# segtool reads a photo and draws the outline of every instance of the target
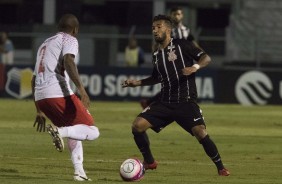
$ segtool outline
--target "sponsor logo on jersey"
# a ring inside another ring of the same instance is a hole
[[[166,54],[168,54],[168,59],[169,61],[173,62],[177,59],[177,55],[175,54],[175,50],[172,50]]]

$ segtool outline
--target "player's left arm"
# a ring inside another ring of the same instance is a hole
[[[211,59],[209,55],[207,54],[205,54],[201,56],[200,59],[197,61],[198,62],[191,67],[196,67],[194,68],[199,69],[207,66],[211,61]],[[198,64],[199,66],[200,67],[197,66]]]
[[[186,67],[182,69],[183,76],[184,75],[189,75],[196,72],[201,68],[206,67],[211,61],[211,59],[209,55],[203,50],[195,46],[190,42],[189,46],[188,44],[189,55],[198,63],[196,63],[190,67]]]
[[[79,91],[81,96],[81,100],[84,106],[87,108],[90,106],[90,99],[80,79],[76,64],[75,64],[74,60],[75,56],[72,54],[65,54],[64,57],[64,67],[70,78],[73,82]]]

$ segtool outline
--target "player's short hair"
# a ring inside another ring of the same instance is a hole
[[[158,15],[153,18],[153,22],[161,20],[165,21],[165,22],[167,25],[168,26],[171,28],[173,27],[173,23],[170,17],[166,15],[159,15],[161,14]]]
[[[172,7],[170,10],[170,13],[178,11],[178,10],[182,11],[184,10],[180,7],[178,6],[174,6],[176,7]]]
[[[64,14],[59,21],[58,26],[58,30],[64,32],[71,32],[74,28],[79,26],[79,23],[75,15],[71,14]]]

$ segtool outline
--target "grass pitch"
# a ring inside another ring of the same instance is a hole
[[[214,165],[205,154],[203,149],[196,139],[188,134],[177,125],[173,124],[164,129],[161,133],[157,134],[150,130],[148,132],[150,138],[152,151],[159,162],[158,170],[147,171],[144,178],[140,183],[146,183],[155,184],[159,183],[170,184],[182,183],[205,184],[282,184],[282,119],[281,106],[265,106],[245,107],[237,105],[222,105],[200,104],[204,114],[209,134],[216,143],[226,167],[232,172],[230,177],[219,177]],[[32,100],[16,100],[0,99],[0,184],[7,184],[30,184],[35,183],[45,184],[50,183],[54,184],[75,183],[72,179],[73,170],[68,149],[61,153],[56,151],[52,144],[48,133],[39,133],[32,127],[35,115],[35,109]],[[93,102],[90,111],[94,116],[101,133],[100,138],[94,141],[84,142],[84,165],[88,175],[96,183],[123,183],[119,176],[119,166],[126,159],[132,157],[142,158],[133,140],[130,127],[132,122],[141,109],[138,103],[130,102]]]

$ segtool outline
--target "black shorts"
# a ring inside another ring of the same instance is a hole
[[[185,130],[191,134],[192,136],[193,134],[191,130],[192,128],[193,127],[197,125],[203,125],[205,126],[204,118],[201,110],[197,104],[197,103],[193,102],[179,103],[175,104],[171,104],[159,102],[154,102],[139,114],[138,117],[141,117],[145,119],[152,125],[152,129],[156,132],[158,133],[159,132],[168,125],[175,121],[178,124]]]

